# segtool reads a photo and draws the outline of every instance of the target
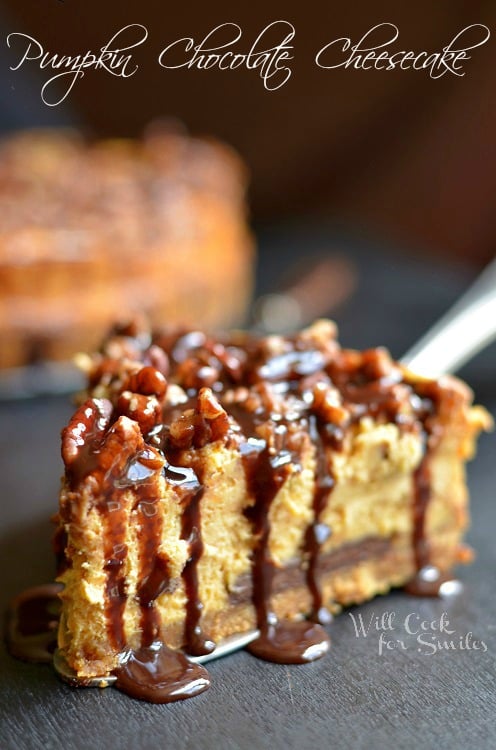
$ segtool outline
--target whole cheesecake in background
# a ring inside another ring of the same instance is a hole
[[[114,139],[89,143],[76,132],[63,130],[27,131],[7,137],[0,145],[0,367],[10,367],[47,359],[68,359],[78,350],[96,348],[100,331],[125,312],[144,312],[152,321],[165,320],[185,325],[225,326],[242,321],[252,289],[253,244],[246,222],[245,193],[246,173],[242,162],[230,148],[214,141],[192,138],[157,125],[150,128],[141,140]]]

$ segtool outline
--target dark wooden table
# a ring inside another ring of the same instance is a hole
[[[114,690],[72,689],[61,683],[50,667],[28,665],[11,659],[0,646],[0,749],[5,750],[93,750],[157,748],[227,749],[332,748],[496,748],[496,598],[495,593],[496,525],[494,436],[481,438],[479,454],[469,469],[473,524],[468,539],[478,552],[475,563],[459,572],[465,590],[453,600],[413,599],[398,591],[342,615],[331,625],[332,655],[312,665],[289,667],[264,663],[242,652],[211,664],[212,688],[194,700],[162,707],[137,702]],[[281,265],[315,251],[338,248],[354,256],[359,272],[359,292],[336,312],[344,344],[358,346],[386,344],[399,356],[460,292],[471,276],[465,268],[447,269],[428,262],[405,260],[393,252],[379,253],[370,241],[353,239],[330,228],[300,225],[261,232],[264,255],[260,270],[259,289],[271,288]],[[3,610],[10,597],[26,586],[50,580],[53,573],[49,542],[51,532],[48,516],[56,509],[59,471],[59,431],[71,410],[66,396],[0,403],[0,474],[2,481],[0,512],[0,606]],[[463,372],[474,388],[479,401],[496,411],[496,352],[492,347]],[[356,635],[354,622],[374,623],[366,637]],[[380,617],[389,613],[391,630],[381,627]],[[415,631],[424,622],[426,629],[423,642],[419,640]],[[444,632],[437,632],[443,617]]]

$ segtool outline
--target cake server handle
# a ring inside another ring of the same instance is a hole
[[[496,257],[485,269],[463,295],[448,311],[401,359],[402,363],[414,372],[429,377],[438,377],[444,374],[455,372],[496,338]]]

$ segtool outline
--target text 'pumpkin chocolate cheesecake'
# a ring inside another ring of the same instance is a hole
[[[301,663],[325,654],[330,641],[322,626],[342,607],[404,585],[420,595],[436,594],[454,566],[468,557],[461,540],[468,521],[464,463],[473,454],[475,437],[492,422],[483,408],[471,406],[471,390],[451,376],[435,381],[418,377],[393,361],[383,348],[359,352],[339,347],[333,322],[320,321],[294,336],[261,338],[239,332],[215,338],[198,331],[167,331],[154,334],[132,325],[115,329],[99,353],[85,360],[89,388],[61,438],[65,467],[56,537],[62,608],[57,644],[77,683],[116,678],[116,686],[141,698],[159,702],[187,697],[208,687],[207,671],[184,656],[206,654],[227,637],[257,628],[260,635],[249,645],[253,654],[281,663]]]
[[[77,346],[89,351],[97,347],[101,334],[133,304],[133,312],[145,312],[152,321],[165,320],[186,325],[201,319],[206,327],[236,325],[243,319],[251,295],[253,244],[246,220],[245,192],[246,174],[240,159],[230,148],[212,140],[198,139],[154,125],[141,139],[112,139],[90,143],[72,131],[56,130],[21,132],[0,140],[0,368],[47,360],[71,358]]]

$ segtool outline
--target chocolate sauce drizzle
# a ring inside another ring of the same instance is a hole
[[[187,600],[184,637],[186,651],[192,655],[202,655],[210,653],[215,648],[215,644],[204,636],[201,627],[201,619],[203,607],[199,594],[198,563],[203,553],[203,543],[201,531],[201,502],[204,492],[200,470],[194,471],[190,468],[184,468],[177,465],[168,465],[166,469],[166,477],[175,484],[182,493],[183,508],[181,537],[188,542],[189,550],[189,555],[182,572]]]
[[[146,481],[137,486],[139,501],[137,506],[138,522],[140,528],[139,541],[139,562],[140,568],[137,598],[141,608],[141,627],[142,633],[141,640],[142,646],[147,647],[151,646],[158,636],[160,624],[156,607],[156,601],[158,597],[170,588],[169,562],[158,550],[161,542],[162,524],[162,517],[157,508],[158,499],[154,484]]]
[[[419,410],[419,417],[422,427],[424,442],[424,455],[413,476],[413,488],[412,547],[416,572],[412,579],[404,586],[404,590],[413,596],[428,597],[438,597],[442,592],[444,583],[454,580],[451,571],[442,571],[432,563],[431,552],[426,523],[428,510],[432,495],[431,462],[442,434],[434,417],[443,409],[448,410],[453,408],[453,400],[457,398],[455,392],[444,393],[440,383],[433,381],[425,381],[418,384]]]
[[[426,530],[426,516],[432,492],[431,487],[430,464],[431,452],[427,450],[413,477],[413,493],[414,497],[413,510],[413,522],[412,543],[416,572],[415,576],[404,586],[404,590],[413,596],[428,597],[436,597],[440,595],[444,583],[453,580],[453,576],[449,571],[444,573],[431,563],[431,557],[428,538]]]
[[[287,427],[281,424],[277,436],[279,445],[275,451],[266,443],[262,448],[255,443],[251,449],[249,443],[243,447],[242,453],[248,492],[255,503],[245,511],[251,521],[256,542],[253,553],[252,570],[252,598],[256,613],[257,625],[260,632],[260,636],[247,647],[252,654],[278,663],[303,663],[322,657],[329,647],[329,639],[322,627],[307,622],[279,620],[272,609],[271,602],[275,565],[271,558],[269,546],[271,526],[270,521],[270,508],[277,494],[291,473],[293,464],[293,455],[284,447]]]
[[[305,534],[305,549],[308,559],[306,574],[307,585],[312,598],[312,609],[309,615],[310,619],[323,625],[329,624],[332,619],[332,615],[324,605],[323,595],[319,577],[319,563],[322,547],[331,534],[331,528],[320,521],[321,516],[326,507],[335,484],[335,480],[329,467],[329,458],[321,435],[314,419],[311,418],[311,425],[310,430],[316,450],[316,462],[313,504],[313,519]]]
[[[100,468],[107,435],[118,415],[124,414],[138,424],[146,444],[163,458],[165,481],[174,486],[183,509],[181,537],[188,542],[189,555],[182,574],[187,599],[184,638],[186,652],[197,655],[209,653],[215,646],[202,631],[202,604],[199,591],[198,568],[203,552],[201,509],[205,486],[198,449],[217,440],[240,449],[251,504],[245,511],[253,527],[255,543],[252,555],[252,599],[261,636],[248,647],[253,654],[282,663],[301,663],[321,657],[329,648],[329,637],[320,625],[331,620],[320,582],[320,560],[331,529],[321,521],[335,485],[328,449],[340,450],[351,427],[366,416],[427,435],[425,456],[414,477],[413,527],[412,544],[418,574],[429,567],[429,549],[424,528],[430,493],[431,422],[436,413],[441,392],[434,382],[417,388],[382,349],[360,353],[340,349],[329,330],[274,341],[235,335],[230,339],[216,340],[196,331],[151,336],[123,329],[102,348],[101,357],[89,381],[94,386],[103,381],[109,384],[112,403],[92,401],[67,428],[64,457],[69,484],[74,487],[89,474],[96,476],[105,499],[99,505],[105,533],[107,617],[110,642],[121,655],[121,664],[115,672],[119,689],[143,699],[160,702],[183,699],[209,687],[207,672],[160,642],[156,598],[173,590],[167,557],[158,553],[162,531],[151,478],[157,470],[153,456],[150,465],[142,452],[130,460],[124,473],[121,467]],[[313,517],[305,533],[301,554],[312,605],[309,620],[295,622],[277,619],[273,606],[275,564],[270,555],[271,507],[279,491],[298,466],[309,437],[316,453]],[[137,494],[136,514],[141,528],[139,553],[140,567],[137,597],[141,610],[142,641],[139,650],[127,651],[123,620],[126,598],[126,522],[121,489],[131,485]],[[127,376],[120,372],[114,346],[123,346],[123,362],[139,360],[146,367]],[[168,385],[164,375],[182,390],[183,397],[170,403],[164,400]],[[418,593],[418,576],[408,589]],[[96,416],[90,411],[99,402]]]
[[[429,549],[425,531],[426,521],[426,513],[431,497],[431,480],[429,462],[430,454],[426,453],[423,458],[413,477],[414,493],[413,534],[413,547],[414,551],[416,568],[420,570],[429,563]]]
[[[140,578],[141,582],[138,589],[137,596],[142,612],[141,620],[142,638],[141,638],[143,646],[150,646],[158,636],[160,624],[156,607],[156,599],[171,588],[171,584],[168,561],[162,555],[155,552],[158,546],[158,540],[153,548],[154,552],[147,556],[145,550],[152,550],[152,540],[156,540],[159,533],[158,529],[162,527],[157,523],[150,524],[143,525],[145,542],[142,547],[141,556],[141,571]],[[143,518],[143,512],[140,517]]]
[[[104,550],[105,560],[104,569],[106,573],[106,615],[107,629],[110,641],[116,650],[122,650],[126,642],[124,627],[124,611],[127,599],[126,578],[124,571],[124,566],[127,556],[127,547],[125,543],[126,533],[126,516],[119,504],[108,514],[104,514],[105,531],[104,536]]]
[[[200,665],[192,662],[180,651],[173,650],[159,642],[124,654],[121,665],[113,672],[117,678],[116,687],[123,692],[135,698],[155,703],[168,703],[193,697],[208,689],[210,682],[207,670]]]

